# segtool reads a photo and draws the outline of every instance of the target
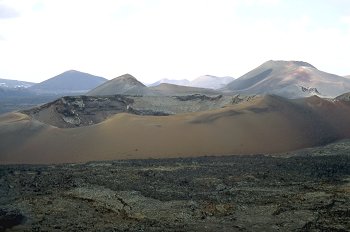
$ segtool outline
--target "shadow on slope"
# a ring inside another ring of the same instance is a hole
[[[26,119],[31,123],[36,123],[47,129],[32,134],[26,125],[13,121],[0,124],[0,133],[1,143],[10,136],[24,142],[16,147],[3,146],[0,161],[4,163],[45,163],[84,162],[94,160],[129,159],[140,158],[158,158],[217,155],[270,153],[277,153],[325,144],[337,140],[350,137],[350,106],[347,102],[339,101],[331,101],[315,97],[296,100],[289,100],[275,96],[264,96],[222,108],[208,111],[165,116],[144,116],[122,113],[115,115],[100,123],[86,127],[64,129],[45,126],[37,121]],[[4,126],[8,128],[15,127],[28,133],[22,135],[8,129],[4,131]],[[21,140],[21,136],[25,136],[26,140]],[[1,117],[2,122],[7,121]]]

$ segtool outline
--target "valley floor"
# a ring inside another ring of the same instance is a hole
[[[322,148],[310,149],[292,155],[274,157],[261,155],[251,156],[212,157],[94,162],[82,164],[47,165],[40,166],[30,165],[0,165],[0,232],[7,227],[17,225],[6,231],[189,231],[350,231],[350,169],[349,142],[344,142]]]

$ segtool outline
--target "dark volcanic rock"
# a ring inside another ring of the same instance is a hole
[[[27,114],[40,121],[59,127],[77,127],[90,125],[98,123],[115,114],[128,111],[129,104],[133,103],[133,99],[120,95],[113,95],[115,96],[101,97],[72,96],[63,97],[53,102],[29,110],[21,111],[26,114]],[[52,118],[56,118],[53,121]]]
[[[1,209],[0,207],[0,231],[4,231],[9,228],[11,228],[24,222],[25,218],[18,210],[13,210]]]
[[[160,111],[146,110],[140,110],[134,109],[131,107],[129,107],[127,112],[130,113],[138,115],[142,115],[159,116],[167,116],[171,114],[164,112]]]
[[[322,156],[272,157],[260,155],[250,156],[209,157],[148,160],[115,161],[43,166],[0,166],[0,204],[5,208],[16,208],[26,213],[26,217],[30,219],[20,225],[22,231],[197,231],[350,231],[350,156],[332,148],[333,155]],[[5,217],[6,223],[22,223],[22,214],[6,212],[0,215],[11,215]],[[304,150],[309,154],[313,154],[314,150]]]
[[[300,89],[301,87],[302,92],[305,92],[311,94],[318,95],[322,94],[316,89],[318,88],[310,88],[301,86]]]
[[[181,101],[186,101],[197,100],[201,100],[205,101],[203,100],[215,101],[223,97],[221,96],[223,95],[220,95],[213,97],[205,95],[199,94],[195,94],[191,95],[179,96],[175,96],[173,97]]]
[[[195,95],[167,97],[168,96],[148,96],[126,95],[94,96],[68,96],[60,98],[52,102],[27,110],[22,110],[21,112],[28,115],[37,120],[50,125],[62,128],[69,128],[87,126],[99,123],[118,113],[126,113],[149,116],[166,116],[181,113],[185,113],[202,111],[220,108],[232,103],[231,96],[225,96],[221,95],[215,96],[209,96],[198,94]]]
[[[337,100],[349,102],[350,100],[350,93],[347,93],[343,94],[335,98],[335,100]]]

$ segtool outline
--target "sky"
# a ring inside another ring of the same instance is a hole
[[[82,71],[110,79],[128,72],[144,83],[151,83],[163,78],[174,79],[193,79],[202,75],[231,76],[237,78],[268,60],[300,60],[308,62],[321,70],[340,75],[350,75],[350,0],[97,0],[0,0],[0,78],[39,82],[71,69]]]

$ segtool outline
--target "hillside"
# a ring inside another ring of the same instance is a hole
[[[84,93],[98,86],[107,81],[105,78],[74,70],[70,70],[37,84],[30,87],[29,89],[40,93],[44,93],[59,94],[63,93],[67,94],[72,93]]]
[[[92,90],[87,93],[88,96],[104,96],[120,94],[129,95],[155,96],[178,96],[195,94],[216,95],[222,94],[221,92],[216,90],[201,88],[183,86],[165,83],[160,84],[156,86],[147,87],[130,74],[125,74],[108,81]]]
[[[34,85],[36,83],[31,82],[21,81],[17,80],[3,79],[0,78],[0,88],[27,88]]]
[[[305,62],[297,61],[269,61],[228,84],[224,89],[239,93],[252,94],[275,94],[290,98],[305,97],[315,95],[326,97],[335,97],[343,93],[350,91],[350,80],[343,77],[321,71],[317,69],[312,65]]]
[[[34,119],[30,116],[20,113],[11,113],[0,117],[0,163],[41,163],[84,162],[94,160],[127,159],[140,158],[162,158],[213,155],[277,153],[326,144],[338,140],[350,137],[350,103],[338,100],[331,101],[315,97],[293,100],[275,96],[264,96],[221,108],[199,112],[179,114],[166,116],[151,116],[130,114],[121,112],[112,116],[105,120],[93,125],[66,129],[58,128]]]
[[[52,102],[30,109],[22,111],[24,113],[41,122],[61,128],[66,128],[81,127],[99,123],[119,113],[126,113],[138,115],[144,115],[163,116],[182,113],[196,112],[221,108],[234,102],[250,100],[240,96],[233,97],[220,95],[211,97],[197,94],[198,95],[178,96],[130,96],[120,95],[98,96],[68,96],[60,98]]]
[[[335,98],[337,100],[348,102],[350,102],[350,92],[346,93],[345,93]]]
[[[93,96],[114,95],[118,94],[133,95],[148,95],[151,93],[150,92],[145,85],[136,79],[136,78],[129,74],[125,74],[121,76],[120,76],[108,81],[97,87],[93,89],[86,94],[89,96]]]

